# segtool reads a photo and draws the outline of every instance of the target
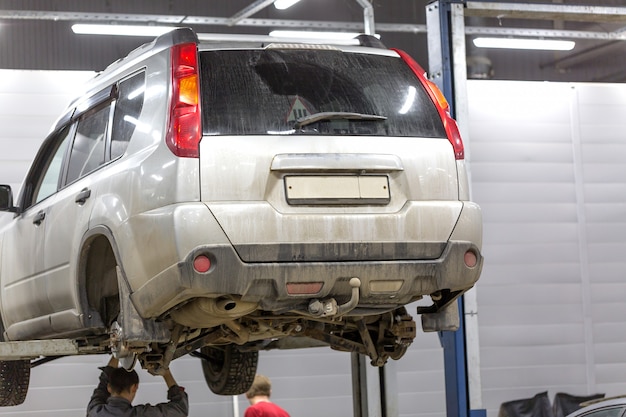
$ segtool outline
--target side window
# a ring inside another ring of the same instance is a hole
[[[49,160],[40,180],[36,185],[34,195],[30,205],[35,204],[43,200],[57,191],[59,186],[59,180],[62,169],[62,162],[71,137],[68,133],[72,130],[67,126],[59,135],[57,142],[59,144]]]
[[[621,416],[624,411],[624,407],[614,407],[612,408],[607,408],[591,412],[584,415],[584,417],[617,417]]]
[[[135,130],[144,104],[145,80],[145,73],[141,72],[119,83],[118,94],[118,99],[115,106],[111,139],[111,159],[115,159],[122,155],[126,150],[129,142]]]
[[[82,116],[78,123],[77,130],[70,154],[68,173],[66,182],[70,183],[104,164],[105,158],[105,148],[107,128],[110,112],[110,105],[108,105],[89,112]]]

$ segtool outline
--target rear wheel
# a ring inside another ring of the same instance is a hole
[[[29,360],[19,360],[15,361],[0,361],[0,406],[15,406],[21,404],[25,401],[29,385],[30,373],[31,366]]]
[[[25,401],[29,385],[31,365],[29,360],[17,360],[15,361],[0,361],[0,406],[15,406],[21,404]],[[4,327],[0,318],[0,341],[4,341]]]
[[[245,393],[251,386],[255,376],[258,363],[258,352],[242,352],[232,345],[224,346],[207,346],[200,349],[203,373],[207,384],[213,393],[220,395],[237,395]]]

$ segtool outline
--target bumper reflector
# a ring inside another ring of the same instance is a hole
[[[473,268],[477,263],[477,258],[476,254],[472,251],[467,251],[464,255],[464,261],[467,267]]]
[[[369,288],[372,293],[380,293],[397,292],[401,288],[403,281],[399,280],[384,281],[369,281]]]
[[[193,264],[194,269],[198,272],[203,273],[208,272],[211,267],[211,262],[209,258],[205,255],[199,255],[194,259]]]
[[[309,295],[316,294],[320,292],[323,286],[323,282],[309,282],[305,283],[287,283],[286,285],[287,293],[291,295],[297,295],[304,294]]]

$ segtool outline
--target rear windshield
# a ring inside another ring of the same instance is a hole
[[[416,77],[402,60],[395,57],[343,52],[334,50],[231,50],[205,51],[200,53],[203,123],[204,135],[263,135],[272,134],[409,136],[424,137],[445,137],[445,132],[437,110]]]

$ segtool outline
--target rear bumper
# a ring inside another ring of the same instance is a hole
[[[446,243],[419,244],[422,256],[428,247],[429,258],[410,259],[410,245],[395,244],[373,245],[374,251],[369,258],[368,244],[329,244],[325,250],[308,248],[308,256],[289,260],[287,254],[295,254],[301,246],[283,245],[272,247],[246,248],[249,253],[256,253],[256,258],[270,259],[275,253],[274,262],[244,262],[233,247],[226,245],[208,245],[195,248],[184,261],[167,269],[134,292],[131,297],[139,313],[145,317],[157,317],[185,301],[198,297],[214,298],[235,296],[245,302],[256,303],[263,310],[276,312],[304,308],[308,305],[309,300],[332,297],[341,303],[351,297],[350,278],[357,277],[361,280],[359,309],[386,309],[406,304],[423,295],[429,295],[441,290],[464,291],[472,287],[480,276],[483,260],[478,245],[468,241],[450,241]],[[286,286],[291,283],[317,283],[322,282],[321,290],[314,294],[290,294]],[[211,261],[211,268],[205,274],[193,270],[193,261],[197,255],[207,255]],[[465,265],[464,256],[469,250],[476,255],[477,263],[472,267]],[[328,253],[336,250],[337,256],[331,261],[323,261],[311,254]]]

